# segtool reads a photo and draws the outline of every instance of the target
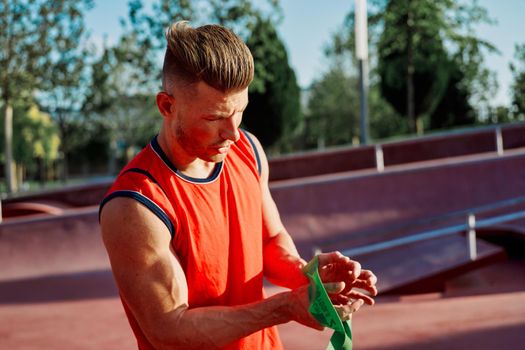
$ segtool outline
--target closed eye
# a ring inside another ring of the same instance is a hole
[[[217,121],[225,118],[221,117],[222,116],[209,115],[207,115],[209,116],[205,116],[204,119],[210,121]]]

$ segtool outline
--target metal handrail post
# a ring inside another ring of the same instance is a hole
[[[504,153],[503,138],[501,128],[499,125],[495,130],[496,140],[496,144],[497,152],[498,156],[502,156]]]
[[[468,232],[467,237],[468,241],[469,253],[470,260],[473,261],[477,259],[477,251],[476,232],[475,228],[476,224],[476,219],[474,214],[469,214],[467,221],[468,227]]]
[[[378,172],[383,172],[384,170],[384,159],[382,147],[380,144],[376,144],[375,149],[376,167]]]

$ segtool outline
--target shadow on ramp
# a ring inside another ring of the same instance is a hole
[[[41,277],[6,281],[0,282],[0,304],[33,303],[38,303],[60,301],[82,300],[113,297],[118,296],[118,292],[110,270],[98,270],[79,273],[54,275]]]

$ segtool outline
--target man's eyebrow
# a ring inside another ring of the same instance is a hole
[[[231,116],[231,114],[220,112],[208,111],[210,112],[205,113],[206,116],[210,116],[223,118],[227,118]],[[247,108],[249,101],[243,106],[243,108],[239,110],[242,112]]]

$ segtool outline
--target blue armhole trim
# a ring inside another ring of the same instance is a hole
[[[155,214],[167,227],[170,232],[172,240],[174,236],[174,226],[173,224],[165,212],[155,203],[145,196],[138,192],[132,191],[123,190],[121,191],[116,191],[104,198],[100,205],[99,212],[99,222],[100,220],[100,214],[104,205],[112,199],[118,197],[125,197],[134,199],[145,206]]]
[[[139,168],[129,168],[121,174],[118,176],[122,176],[125,174],[130,172],[137,173],[141,174],[145,176],[149,179],[160,188],[166,197],[168,196],[162,187],[154,177],[147,171],[143,169]]]
[[[250,143],[255,155],[258,173],[260,177],[261,175],[261,163],[258,150],[257,149],[255,144],[249,135],[245,130],[241,129],[240,129],[244,134]]]
[[[118,176],[121,176],[129,172],[139,173],[146,176],[147,177],[153,182],[158,185],[158,183],[149,172],[143,169],[139,168],[129,168],[121,174]]]

